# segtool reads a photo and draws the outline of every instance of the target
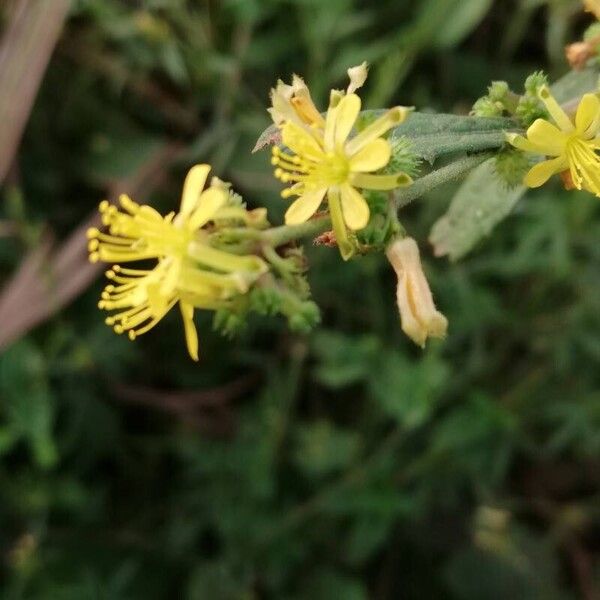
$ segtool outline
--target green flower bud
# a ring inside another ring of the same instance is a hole
[[[496,156],[496,161],[495,168],[498,175],[502,180],[506,182],[509,187],[514,187],[522,183],[524,177],[531,165],[526,154],[516,149],[505,149]]]
[[[548,79],[546,74],[542,71],[537,71],[528,76],[526,80],[524,85],[526,94],[532,96],[537,97],[538,92],[541,87],[548,85]]]
[[[546,109],[536,96],[529,96],[527,95],[520,98],[515,114],[525,128],[529,127],[537,118],[548,118],[548,114]]]
[[[307,301],[302,303],[298,311],[288,317],[289,326],[292,331],[305,334],[311,331],[320,321],[320,311],[317,305],[311,301]]]
[[[504,105],[500,102],[492,100],[489,96],[484,96],[476,101],[471,111],[471,115],[479,117],[498,117],[502,115],[504,111]]]
[[[495,81],[491,83],[488,89],[488,95],[491,100],[495,102],[503,102],[505,98],[509,91],[509,87],[507,81]]]

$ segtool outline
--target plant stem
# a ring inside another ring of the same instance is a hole
[[[299,225],[283,226],[272,228],[263,232],[262,241],[276,247],[283,245],[295,240],[306,237],[314,237],[331,227],[331,220],[328,215],[323,215]]]
[[[493,156],[493,153],[487,152],[464,157],[430,173],[418,179],[409,187],[397,190],[393,195],[393,199],[397,209],[401,208],[439,186],[462,176],[488,159]]]

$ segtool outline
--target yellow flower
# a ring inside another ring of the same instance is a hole
[[[299,125],[313,125],[321,127],[324,125],[324,120],[315,105],[311,97],[310,92],[303,79],[294,73],[291,85],[287,85],[283,81],[278,80],[276,88],[272,89],[270,94],[272,107],[267,109],[271,116],[275,124],[279,127],[285,122],[294,122]]]
[[[228,205],[229,193],[225,185],[215,178],[209,188],[203,191],[210,167],[206,165],[197,165],[188,172],[184,185],[179,213],[170,213],[165,218],[150,206],[137,204],[125,195],[120,197],[120,209],[104,201],[99,206],[103,222],[110,232],[105,233],[93,228],[88,231],[90,260],[119,263],[151,259],[157,259],[156,267],[149,269],[133,269],[115,265],[105,274],[112,282],[103,291],[99,305],[102,310],[120,311],[106,318],[106,322],[118,333],[127,332],[131,340],[153,328],[175,304],[179,303],[183,320],[188,351],[193,360],[198,360],[198,338],[193,319],[194,308],[211,309],[219,308],[235,295],[246,292],[256,277],[266,271],[266,264],[257,256],[238,256],[210,247],[207,232],[202,228],[215,219],[244,219],[245,208]]]
[[[537,119],[528,129],[526,138],[515,133],[507,134],[507,139],[512,145],[521,150],[554,157],[537,164],[525,175],[524,184],[533,188],[541,186],[553,175],[568,170],[574,185],[579,190],[586,189],[600,197],[600,158],[596,152],[600,147],[600,101],[595,94],[584,94],[578,106],[574,121],[568,116],[551,94],[549,89],[545,85],[539,92],[540,98],[544,103],[556,125],[544,119]]]
[[[419,346],[424,347],[428,337],[445,337],[447,330],[448,322],[445,316],[436,309],[430,289],[422,269],[418,246],[412,238],[405,238],[394,242],[386,249],[386,254],[398,277],[397,292],[397,301],[402,323],[402,330]]]
[[[357,188],[380,190],[389,190],[410,184],[412,179],[404,173],[388,175],[376,175],[370,174],[388,164],[391,154],[391,144],[380,136],[404,121],[409,109],[402,107],[392,108],[354,137],[348,139],[361,108],[360,98],[354,94],[343,95],[333,91],[323,130],[303,128],[290,120],[282,125],[282,141],[292,154],[273,147],[272,164],[276,166],[275,176],[285,183],[292,183],[291,187],[282,191],[282,197],[299,196],[288,209],[285,216],[286,224],[294,225],[307,221],[318,209],[326,195],[338,246],[344,259],[349,258],[353,251],[346,229],[359,230],[367,225],[370,216],[368,204]]]
[[[271,89],[271,108],[267,109],[276,125],[280,127],[286,122],[293,122],[301,126],[317,127],[323,129],[325,121],[313,102],[308,88],[302,78],[294,74],[291,85],[287,85],[283,81],[278,80],[276,88]],[[347,89],[348,94],[353,93],[365,83],[368,73],[368,65],[366,61],[359,65],[349,68],[347,72],[350,82]]]

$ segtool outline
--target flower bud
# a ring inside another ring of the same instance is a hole
[[[428,337],[445,337],[448,323],[446,317],[436,309],[430,289],[422,269],[418,246],[412,238],[405,238],[394,241],[386,250],[386,254],[398,277],[397,292],[397,301],[404,333],[423,348]]]

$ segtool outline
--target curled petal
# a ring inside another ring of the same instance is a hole
[[[365,61],[359,65],[355,66],[348,69],[347,72],[350,82],[346,92],[349,94],[353,94],[358,88],[362,87],[367,78],[368,74],[368,63]]]
[[[401,319],[402,329],[414,342],[423,347],[428,337],[445,337],[448,324],[446,317],[436,309],[430,288],[422,268],[418,246],[412,238],[405,238],[394,242],[386,249],[386,254],[398,277],[397,292],[397,301]]]

